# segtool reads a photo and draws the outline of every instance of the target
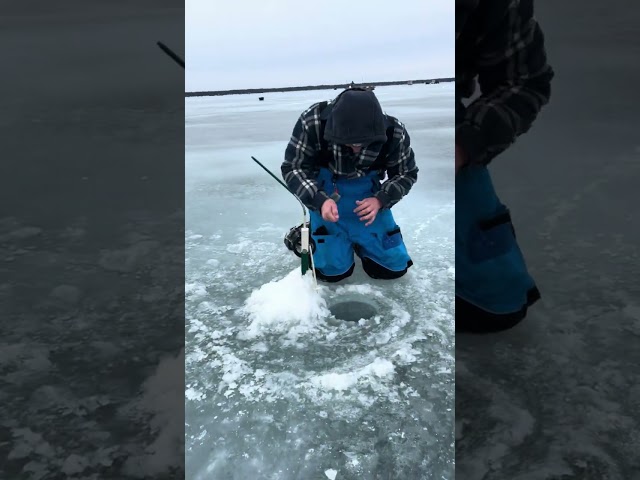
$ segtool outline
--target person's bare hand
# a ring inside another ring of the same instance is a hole
[[[365,199],[361,201],[355,201],[358,206],[354,211],[360,217],[360,221],[368,221],[364,226],[368,226],[373,223],[376,217],[378,212],[382,207],[382,205],[379,199],[375,197],[371,197]]]
[[[321,211],[322,217],[325,221],[332,222],[338,222],[339,218],[338,210],[336,202],[332,199],[328,199],[322,204]]]
[[[460,169],[461,168],[466,164],[467,160],[466,155],[462,148],[457,145],[455,145],[455,174],[457,175]]]

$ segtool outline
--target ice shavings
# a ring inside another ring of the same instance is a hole
[[[202,400],[207,397],[206,396],[203,392],[199,391],[192,387],[188,387],[185,391],[185,397],[187,400],[194,401],[198,401]]]
[[[268,334],[286,334],[291,341],[301,336],[318,331],[324,324],[323,320],[330,315],[326,302],[322,295],[323,287],[319,287],[317,292],[310,272],[302,277],[300,270],[296,269],[280,280],[267,283],[252,293],[241,309],[241,313],[249,317],[251,322],[245,331],[240,333],[239,338],[246,340],[253,339]]]
[[[219,394],[225,387],[228,387],[225,393],[225,396],[232,395],[238,386],[238,382],[246,375],[253,373],[253,370],[248,366],[246,362],[240,359],[230,352],[227,352],[220,355],[222,362],[222,368],[223,374],[218,389]]]
[[[207,293],[206,286],[200,283],[194,283],[185,283],[185,295],[187,298],[200,297],[206,296]]]
[[[371,285],[363,284],[358,285],[343,285],[339,286],[336,290],[336,294],[340,295],[348,293],[356,293],[365,296],[382,296],[381,292],[375,289]]]
[[[416,361],[418,356],[420,355],[420,351],[416,350],[410,345],[406,345],[396,351],[393,355],[396,359],[405,364],[408,364]]]
[[[367,339],[367,343],[379,345],[387,344],[401,333],[406,325],[410,322],[411,318],[410,314],[403,310],[396,312],[394,322],[389,327],[381,331],[375,335]]]
[[[358,370],[351,372],[343,373],[331,372],[311,377],[310,381],[313,386],[326,390],[332,390],[343,391],[351,388],[361,381],[372,383],[379,379],[388,379],[392,378],[395,372],[393,363],[385,359],[376,358],[373,362]]]

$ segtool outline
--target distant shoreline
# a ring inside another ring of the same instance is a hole
[[[243,89],[219,91],[207,91],[185,92],[185,97],[220,96],[225,95],[252,94],[299,91],[315,90],[346,89],[350,86],[359,87],[376,87],[381,86],[404,85],[435,84],[451,82],[455,81],[455,78],[433,78],[435,79],[412,80],[360,83],[362,84],[344,84],[322,85],[310,86],[288,87],[253,89]]]

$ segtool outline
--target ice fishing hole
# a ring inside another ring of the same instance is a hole
[[[362,319],[366,320],[372,318],[378,313],[376,306],[361,300],[350,300],[352,299],[335,302],[329,309],[334,317],[339,320],[353,322],[357,322]]]

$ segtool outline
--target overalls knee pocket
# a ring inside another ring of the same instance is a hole
[[[382,235],[382,247],[385,252],[396,247],[400,246],[403,242],[400,227],[395,226],[397,227],[389,231]]]
[[[332,225],[328,224],[315,212],[311,212],[311,236],[316,246],[313,256],[314,267],[326,276],[335,276],[342,275],[350,269],[354,262],[352,245],[348,238],[335,229]]]
[[[479,222],[472,227],[468,236],[468,251],[471,262],[478,263],[496,258],[507,253],[516,246],[514,232],[509,211],[505,208],[490,218]]]
[[[402,233],[400,228],[395,222],[392,214],[390,210],[383,210],[378,213],[378,216],[373,224],[362,231],[355,240],[360,246],[360,256],[369,258],[386,269],[397,272],[406,270],[410,265],[411,261],[402,237]]]

